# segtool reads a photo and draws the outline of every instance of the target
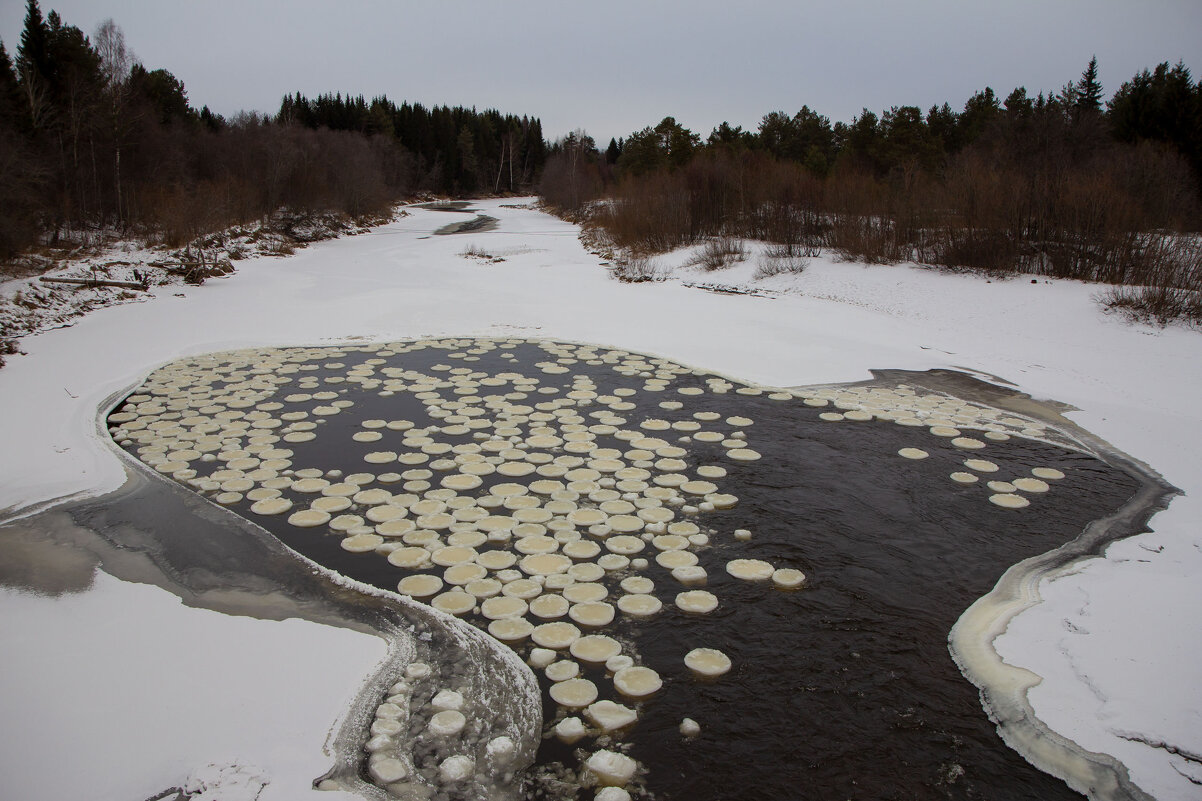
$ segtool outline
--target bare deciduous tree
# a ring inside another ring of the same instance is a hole
[[[121,223],[124,219],[124,202],[122,190],[121,153],[130,122],[128,118],[129,94],[129,76],[134,57],[127,47],[121,30],[110,17],[101,23],[95,31],[95,49],[100,59],[100,69],[103,81],[109,124],[113,142],[114,186],[117,220]]]

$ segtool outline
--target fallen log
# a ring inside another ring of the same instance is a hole
[[[683,286],[690,288],[695,288],[722,294],[743,295],[760,298],[775,299],[780,293],[773,290],[766,290],[754,289],[736,286],[710,283],[683,283]]]
[[[146,291],[148,287],[143,283],[102,279],[86,278],[71,278],[41,277],[40,281],[47,283],[52,283],[72,285],[87,287],[111,287],[132,289]]]

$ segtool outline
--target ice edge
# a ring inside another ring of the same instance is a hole
[[[486,707],[506,710],[504,723],[489,736],[507,735],[518,745],[511,769],[519,773],[533,764],[542,730],[542,692],[532,671],[512,648],[465,622],[405,596],[354,580],[297,552],[254,521],[196,494],[218,513],[273,548],[285,552],[301,564],[335,584],[384,601],[397,612],[401,620],[376,619],[372,625],[373,632],[388,644],[388,653],[353,693],[354,700],[333,724],[325,748],[334,761],[329,770],[313,779],[314,788],[325,779],[335,779],[347,791],[375,801],[391,801],[396,797],[360,776],[364,742],[377,704],[387,688],[402,676],[405,665],[422,657],[437,665],[470,665],[465,689],[477,702]],[[97,441],[117,457],[127,477],[122,490],[134,475],[143,480],[158,481],[177,489],[177,483],[151,469],[115,444],[108,435],[107,416],[147,378],[143,375],[137,382],[108,396],[98,408],[95,421]],[[27,517],[54,507],[102,492],[78,494],[22,509],[7,522]],[[412,633],[416,625],[440,630],[447,637],[441,650],[419,643]],[[504,798],[492,790],[491,799]],[[516,791],[521,783],[511,786]]]
[[[1153,801],[1153,797],[1133,783],[1124,764],[1112,756],[1089,751],[1048,727],[1036,714],[1028,698],[1028,691],[1042,681],[1042,676],[1005,662],[994,647],[994,640],[1005,632],[1012,618],[1043,601],[1039,588],[1041,581],[1071,572],[1080,561],[1099,556],[1109,543],[1145,531],[1152,515],[1167,508],[1171,499],[1182,491],[1168,483],[1152,468],[1049,410],[1045,422],[1098,458],[1138,480],[1141,487],[1122,507],[1105,517],[1092,521],[1077,538],[1053,550],[1010,566],[990,592],[976,601],[961,615],[949,634],[949,652],[964,676],[979,689],[982,706],[1005,743],[1039,769],[1057,777],[1094,801]]]

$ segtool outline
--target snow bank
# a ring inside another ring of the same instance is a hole
[[[187,607],[169,592],[147,585],[126,583],[97,571],[91,590],[52,599],[0,588],[0,642],[4,643],[4,691],[0,693],[0,716],[6,723],[0,739],[0,768],[6,797],[26,799],[101,798],[145,798],[172,787],[190,787],[203,799],[293,799],[309,791],[312,780],[330,767],[323,749],[332,726],[343,714],[369,671],[387,652],[383,640],[349,631],[295,620],[264,621]]]

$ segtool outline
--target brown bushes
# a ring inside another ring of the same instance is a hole
[[[329,212],[358,217],[381,213],[405,190],[404,154],[393,143],[346,132],[275,126],[254,127],[201,136],[204,177],[197,177],[192,170],[178,168],[178,178],[170,183],[159,180],[131,181],[128,191],[131,225],[146,232],[147,237],[175,247],[210,232],[262,218],[283,207],[301,216]]]
[[[612,271],[614,277],[623,282],[634,283],[663,281],[667,275],[654,260],[641,256],[629,256],[618,261]]]
[[[1153,233],[1141,237],[1133,249],[1139,255],[1131,275],[1139,277],[1137,285],[1118,286],[1104,292],[1100,299],[1108,307],[1137,319],[1163,325],[1175,319],[1184,319],[1202,323],[1202,240],[1197,237]]]
[[[695,258],[693,263],[705,270],[710,271],[719,270],[746,259],[748,252],[746,247],[741,239],[723,236],[708,240]]]
[[[694,226],[689,215],[689,197],[681,174],[662,171],[637,178],[628,178],[617,186],[611,202],[598,208],[596,219],[606,230],[614,244],[637,253],[651,253],[668,251],[689,243],[695,240]]]
[[[605,185],[601,169],[601,163],[592,138],[582,131],[576,131],[554,144],[545,164],[539,186],[539,193],[544,203],[566,216],[574,218],[592,201],[601,195]]]
[[[589,220],[602,228],[614,245],[644,256],[711,238],[701,262],[706,266],[728,263],[720,244],[734,236],[776,243],[786,256],[811,256],[828,247],[847,259],[873,263],[915,261],[958,269],[1031,274],[1149,288],[1110,293],[1108,302],[1151,319],[1197,315],[1202,278],[1197,242],[1185,234],[1202,220],[1188,165],[1175,153],[1145,143],[1139,146],[1109,146],[1079,159],[1010,159],[984,148],[969,148],[954,157],[937,176],[916,167],[898,167],[883,177],[849,164],[838,165],[824,181],[793,162],[781,162],[763,153],[707,151],[681,168],[623,177]],[[769,263],[761,272],[769,274],[783,270]]]
[[[771,248],[761,254],[753,278],[758,279],[785,274],[802,274],[808,265],[808,260],[797,255],[789,253],[787,249]]]
[[[825,228],[819,213],[822,183],[798,165],[780,162],[765,154],[744,153],[707,153],[675,171],[662,170],[639,176],[627,176],[612,190],[610,201],[598,207],[593,219],[606,229],[615,245],[637,252],[653,253],[670,250],[709,237],[735,237],[754,238],[794,245],[821,243]]]

